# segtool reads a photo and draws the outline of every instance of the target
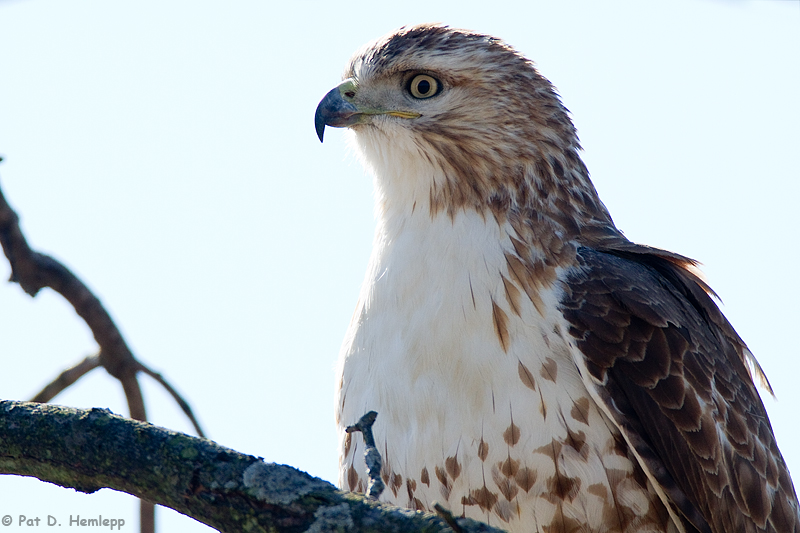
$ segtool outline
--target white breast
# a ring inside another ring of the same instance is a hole
[[[668,515],[648,482],[630,478],[636,468],[618,432],[591,400],[572,358],[565,322],[557,307],[561,284],[557,282],[539,292],[538,310],[526,296],[520,299],[515,312],[507,298],[502,276],[511,279],[505,253],[513,252],[511,227],[473,210],[432,216],[421,194],[435,178],[425,171],[408,173],[392,163],[392,153],[370,158],[383,178],[378,180],[379,221],[373,253],[357,307],[340,355],[336,404],[341,443],[340,485],[344,490],[365,490],[366,484],[361,435],[350,436],[343,430],[371,409],[379,413],[373,430],[384,461],[384,479],[388,487],[381,499],[409,508],[426,509],[437,500],[455,512],[483,520],[514,531],[545,531],[555,522],[584,524],[586,531],[667,531]],[[505,316],[508,335],[505,346],[497,333],[495,305]],[[628,514],[616,527],[608,522],[609,513]],[[404,195],[403,202],[392,203],[391,199]]]

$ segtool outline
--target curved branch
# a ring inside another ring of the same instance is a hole
[[[162,385],[178,404],[192,424],[196,432],[199,437],[205,437],[205,436],[189,404],[171,385],[161,374],[152,370],[139,362],[139,370],[152,378]]]
[[[193,437],[115,415],[104,409],[83,410],[51,405],[0,400],[0,472],[30,476],[85,492],[106,488],[122,491],[176,510],[223,532],[258,531],[294,532],[307,531],[437,532],[452,531],[446,521],[434,515],[399,509],[366,500],[362,495],[340,492],[329,483],[287,466],[264,463],[260,458],[242,454],[205,439]],[[499,531],[481,523],[466,519],[451,519],[463,531]]]
[[[122,382],[133,418],[145,420],[145,410],[138,384],[134,383],[137,369],[137,363],[131,351],[113,320],[100,301],[81,280],[60,262],[49,256],[32,250],[20,228],[18,216],[7,202],[0,188],[0,242],[11,267],[10,281],[18,283],[26,293],[34,297],[43,287],[49,287],[60,294],[72,305],[76,312],[87,324],[100,348],[99,362],[110,374]]]
[[[133,356],[117,327],[100,301],[77,276],[61,263],[50,256],[32,250],[20,228],[18,215],[13,211],[0,190],[0,242],[11,266],[12,271],[10,281],[18,283],[28,295],[35,296],[43,287],[49,287],[59,293],[72,305],[76,312],[87,324],[101,349],[100,354],[101,363],[112,376],[122,379],[134,369]]]
[[[145,367],[136,359],[110,315],[100,301],[82,281],[65,266],[54,258],[31,249],[19,225],[19,217],[6,200],[0,187],[0,243],[11,267],[10,281],[18,283],[24,291],[33,297],[44,287],[50,287],[65,298],[89,327],[100,349],[97,357],[100,365],[110,374],[121,382],[128,404],[131,418],[146,421],[146,412],[141,390],[135,374]],[[66,371],[52,384],[37,395],[36,399],[53,399],[52,391],[60,392],[57,382],[70,373],[67,378],[74,376],[78,380],[80,370],[86,369],[85,362]],[[165,385],[202,436],[199,425],[186,404],[169,386]]]
[[[31,249],[19,225],[19,217],[7,202],[0,188],[0,243],[11,267],[10,281],[18,283],[32,298],[44,287],[50,287],[65,298],[89,327],[100,348],[98,361],[111,375],[119,380],[123,388],[131,417],[140,420],[146,420],[146,410],[140,387],[136,376],[140,366],[111,317],[100,301],[78,277],[56,259]],[[153,505],[143,500],[140,507],[141,533],[150,533],[155,530]],[[74,371],[76,381],[84,374]],[[193,424],[200,429],[194,417],[190,417]],[[48,394],[60,385],[56,385],[49,391],[45,390]]]
[[[31,401],[35,402],[44,403],[48,402],[61,392],[70,386],[83,376],[92,370],[100,366],[100,363],[98,355],[88,356],[82,361],[76,365],[63,371],[57,378],[43,388],[40,392],[35,395]]]

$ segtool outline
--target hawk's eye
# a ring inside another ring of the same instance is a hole
[[[418,74],[411,79],[408,89],[412,96],[419,99],[426,99],[438,94],[440,87],[439,81],[429,75],[423,74]]]

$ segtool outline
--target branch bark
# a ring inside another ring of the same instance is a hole
[[[303,531],[442,532],[453,530],[446,520],[433,514],[408,511],[367,500],[363,495],[338,491],[329,483],[288,466],[266,463],[261,459],[226,448],[206,439],[194,437],[116,415],[105,409],[84,410],[38,403],[0,401],[0,473],[30,476],[62,486],[90,493],[102,488],[111,488],[178,511],[223,532],[299,532]],[[500,531],[482,523],[462,518],[454,520],[461,531],[478,532]]]

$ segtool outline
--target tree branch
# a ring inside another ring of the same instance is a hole
[[[112,375],[124,383],[135,376],[137,369],[136,360],[113,320],[100,301],[79,278],[60,262],[49,256],[32,250],[20,228],[18,216],[9,205],[0,188],[0,243],[11,267],[10,281],[18,283],[26,293],[33,297],[43,288],[49,287],[59,293],[72,305],[76,312],[87,324],[100,348],[99,359],[101,365]],[[139,418],[132,413],[136,411],[144,415],[144,403],[140,405],[131,405],[132,417]],[[135,387],[131,386],[129,402],[136,401]]]
[[[111,317],[100,301],[78,277],[56,259],[31,249],[19,225],[19,217],[6,200],[0,187],[0,243],[12,269],[10,281],[18,283],[32,298],[44,287],[50,287],[65,298],[89,327],[100,349],[98,355],[88,358],[78,365],[63,372],[59,377],[36,396],[37,400],[48,401],[96,366],[103,366],[107,372],[120,381],[127,401],[131,418],[143,421],[147,420],[145,405],[136,373],[143,370],[154,376],[173,396],[187,415],[201,437],[202,430],[188,405],[163,378],[137,361]],[[154,507],[151,503],[142,501],[140,508],[140,533],[155,533]]]
[[[192,424],[198,436],[203,437],[205,436],[189,404],[171,385],[160,373],[154,371],[143,364],[139,363],[139,370],[143,372],[158,382],[173,398],[180,407]]]
[[[88,356],[77,365],[65,370],[53,381],[44,387],[40,392],[35,395],[31,401],[35,402],[44,403],[48,402],[61,392],[70,386],[83,376],[92,370],[100,366],[99,358],[97,355]]]
[[[242,454],[205,439],[190,436],[115,415],[104,409],[84,410],[36,403],[0,401],[0,473],[24,475],[90,493],[102,488],[112,488],[176,510],[223,532],[256,532],[347,531],[396,532],[415,531],[436,532],[453,531],[446,521],[434,515],[399,509],[369,501],[362,495],[340,492],[329,483],[287,466],[265,463],[259,458]],[[466,519],[454,519],[461,530],[467,532],[499,531],[481,523]]]
[[[138,363],[113,320],[100,301],[79,278],[60,262],[49,256],[31,249],[19,225],[19,217],[7,202],[0,188],[0,243],[11,267],[10,281],[18,283],[32,298],[44,287],[50,287],[65,298],[89,327],[100,348],[97,361],[114,377],[120,381],[128,404],[130,416],[135,419],[146,420],[146,410],[140,386],[136,377]],[[151,503],[142,501],[140,507],[140,533],[155,533],[154,510]],[[76,375],[76,380],[84,374]]]

